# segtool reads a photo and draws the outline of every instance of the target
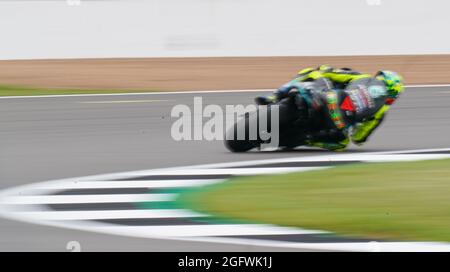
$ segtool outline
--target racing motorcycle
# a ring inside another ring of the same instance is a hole
[[[273,134],[271,123],[272,118],[277,118],[278,124],[278,148],[285,149],[290,149],[304,145],[306,140],[310,139],[311,135],[316,132],[323,131],[325,127],[324,121],[324,107],[322,107],[320,99],[314,99],[314,95],[310,95],[311,89],[319,93],[321,86],[313,86],[314,82],[308,82],[303,85],[302,91],[309,90],[301,96],[296,88],[291,89],[286,97],[276,102],[266,105],[266,109],[259,107],[256,111],[248,112],[230,128],[227,131],[225,137],[225,145],[227,149],[233,152],[245,152],[255,148],[260,149],[264,144],[268,144],[270,140],[263,138],[259,132],[256,137],[251,135],[251,130],[255,128],[260,132],[265,129],[265,134]],[[273,114],[275,105],[278,109],[278,114]],[[259,120],[264,116],[264,120]]]

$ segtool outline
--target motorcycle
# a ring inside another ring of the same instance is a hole
[[[266,109],[259,107],[256,111],[247,113],[238,121],[232,127],[227,130],[225,137],[225,145],[227,149],[233,152],[245,152],[255,148],[261,149],[264,144],[268,144],[270,140],[264,139],[259,132],[256,137],[252,137],[250,132],[252,128],[257,128],[258,131],[265,130],[266,133],[274,133],[271,126],[273,118],[277,118],[278,124],[278,148],[289,149],[304,145],[312,133],[322,130],[324,127],[321,116],[324,112],[312,108],[305,98],[301,96],[297,90],[291,91],[288,96],[276,102],[266,105]],[[275,105],[278,109],[278,114],[273,114]],[[264,115],[268,116],[262,122],[260,120]]]

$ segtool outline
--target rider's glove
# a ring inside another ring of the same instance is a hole
[[[277,101],[277,97],[274,95],[271,95],[267,96],[259,96],[255,98],[255,103],[258,105],[267,105],[273,103]]]

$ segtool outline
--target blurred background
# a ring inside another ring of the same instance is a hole
[[[48,1],[0,0],[0,59],[61,58],[143,57],[244,56],[345,55],[450,53],[450,40],[445,30],[450,24],[448,13],[450,2],[443,0],[424,1],[420,0],[347,0],[343,1],[325,0],[310,1],[304,0],[135,0],[58,0]]]

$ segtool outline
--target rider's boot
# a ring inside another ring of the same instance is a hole
[[[345,149],[349,143],[349,139],[347,137],[346,139],[335,143],[316,142],[309,140],[308,139],[305,143],[305,145],[313,147],[317,147],[325,149],[332,151],[341,151],[345,150]]]

